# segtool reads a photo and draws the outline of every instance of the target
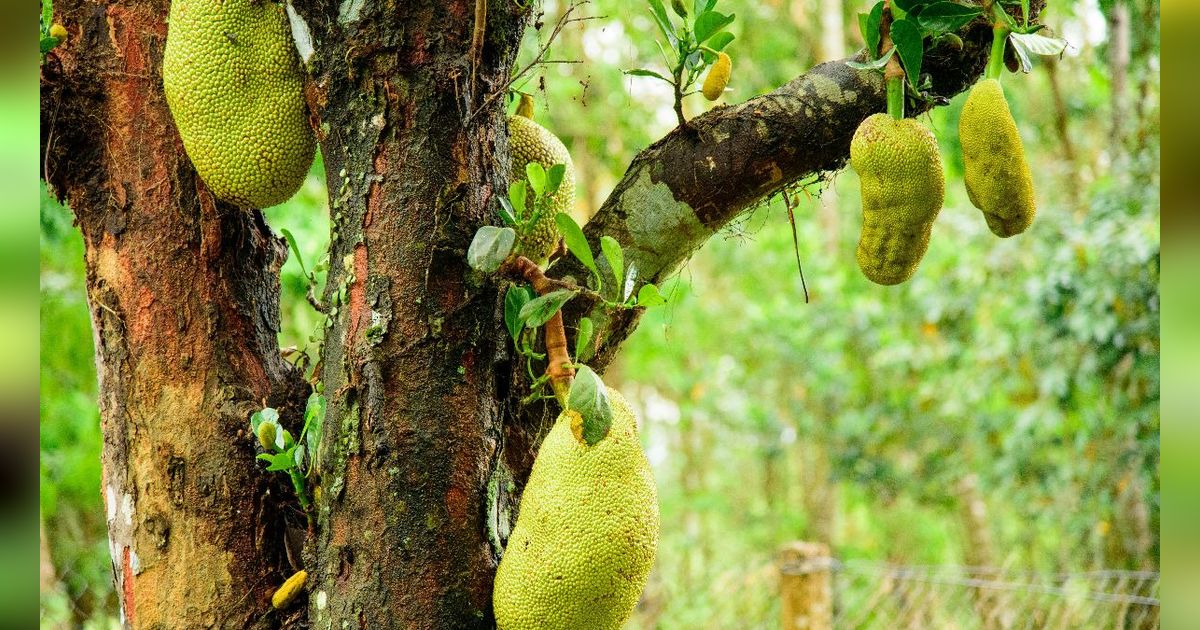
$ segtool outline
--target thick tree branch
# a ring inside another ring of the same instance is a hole
[[[886,109],[885,85],[880,73],[854,70],[843,59],[821,64],[771,92],[730,107],[719,107],[691,120],[688,131],[678,128],[640,153],[615,189],[584,230],[595,250],[602,235],[615,237],[625,249],[626,264],[638,268],[638,282],[660,282],[673,273],[704,242],[741,213],[756,206],[786,186],[808,177],[843,168],[853,133],[863,118]],[[987,60],[991,38],[991,25],[981,18],[960,31],[961,49],[944,44],[927,51],[923,71],[931,76],[935,99],[947,99],[967,89],[981,75]],[[586,314],[597,324],[598,351],[593,363],[601,369],[611,360],[621,341],[631,333],[639,317],[639,311],[610,314],[588,300],[573,300],[567,309],[568,326]],[[564,260],[552,271],[555,276],[587,277],[576,260]],[[909,109],[909,115],[918,115],[934,105],[929,103]],[[1044,3],[1033,2],[1034,17]]]

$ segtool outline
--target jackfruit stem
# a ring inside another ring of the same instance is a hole
[[[884,75],[887,87],[887,113],[898,121],[904,118],[905,71],[899,60],[898,51],[894,51],[885,66]],[[881,38],[880,49],[886,52],[892,50],[895,46],[890,34],[893,18],[891,10],[891,0],[885,0],[883,15],[881,22]]]
[[[1004,53],[1006,40],[1009,33],[1009,29],[998,22],[993,28],[993,39],[988,62],[985,73],[985,78],[1000,80],[1004,66]]]
[[[897,120],[903,120],[905,116],[904,97],[905,88],[904,83],[904,76],[887,79],[887,110],[888,114]]]
[[[569,354],[561,308],[544,325],[545,344],[547,363],[546,374],[550,378],[552,389],[562,409],[566,409],[569,391],[575,375],[572,359]],[[534,262],[525,256],[517,256],[511,263],[511,270],[528,281],[539,296],[544,295],[560,288],[553,280],[544,275],[544,271]]]

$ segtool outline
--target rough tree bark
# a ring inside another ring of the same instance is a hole
[[[44,177],[74,211],[85,240],[89,300],[96,337],[104,441],[104,486],[114,564],[126,624],[132,627],[275,627],[285,623],[324,627],[490,628],[490,590],[496,559],[550,409],[518,405],[525,386],[506,345],[498,282],[469,273],[463,255],[476,227],[495,220],[491,197],[505,187],[507,147],[501,99],[486,100],[504,86],[529,10],[503,0],[393,3],[300,1],[294,7],[313,35],[307,94],[326,164],[333,228],[327,303],[345,291],[323,349],[321,374],[329,406],[317,459],[316,518],[302,556],[310,577],[307,611],[272,613],[268,596],[289,570],[281,539],[292,508],[285,489],[259,469],[245,427],[250,413],[266,404],[279,408],[285,424],[297,421],[308,386],[279,355],[278,270],[287,254],[258,211],[241,211],[213,201],[186,159],[162,97],[160,71],[168,0],[59,1],[55,8],[71,39],[48,56],[42,72]],[[831,61],[766,95],[707,113],[643,151],[586,230],[594,245],[603,233],[620,240],[641,281],[660,282],[731,218],[799,179],[842,167],[857,123],[885,107],[882,80]],[[978,77],[986,60],[988,29],[981,21],[962,30],[963,48],[933,50],[925,62],[938,95],[952,96]],[[568,313],[568,329],[588,309],[599,324],[597,367],[606,366],[638,321],[637,311],[613,319],[577,298]],[[472,50],[476,14],[487,9],[482,50]],[[554,274],[585,276],[566,259]]]
[[[243,433],[249,413],[267,403],[289,411],[304,400],[306,386],[278,352],[278,271],[286,251],[259,215],[215,203],[192,171],[165,107],[159,71],[168,3],[164,0],[102,4],[64,0],[55,4],[56,16],[68,29],[71,41],[48,58],[42,72],[43,177],[71,206],[84,239],[88,301],[94,327],[104,445],[102,493],[106,506],[114,574],[126,625],[145,628],[224,627],[265,627],[264,605],[286,569],[280,537],[283,512],[269,493],[268,477],[256,470],[252,445]]]

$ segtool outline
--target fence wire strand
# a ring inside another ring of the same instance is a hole
[[[873,629],[941,628],[971,630],[1110,628],[1125,630],[1155,629],[1159,627],[1159,576],[1157,572],[1108,570],[1073,573],[1043,573],[987,567],[932,566],[903,566],[857,561],[832,563],[834,586],[834,624],[836,628]]]

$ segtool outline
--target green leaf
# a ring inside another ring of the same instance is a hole
[[[885,3],[881,0],[873,6],[871,12],[864,17],[860,16],[860,28],[867,46],[869,57],[874,58],[880,54],[879,48],[881,39],[880,27],[882,20],[882,14]]]
[[[623,251],[619,242],[615,239],[606,235],[601,237],[601,250],[611,270],[617,286],[620,286],[624,276],[624,270]]]
[[[735,39],[735,35],[732,32],[724,31],[713,36],[709,41],[707,45],[708,47],[718,51],[722,51]]]
[[[513,206],[509,199],[502,196],[498,198],[500,205],[499,214],[506,225],[511,226],[516,225],[517,221]]]
[[[884,55],[872,61],[866,62],[847,61],[846,64],[850,67],[859,70],[877,70],[883,68],[890,59],[895,51],[894,47],[888,50]]]
[[[519,340],[519,336],[525,325],[520,316],[522,308],[533,299],[532,291],[523,285],[511,285],[505,294],[505,324],[515,343]]]
[[[569,214],[559,212],[555,218],[558,227],[563,236],[569,251],[587,268],[598,275],[598,270],[587,240],[579,226]]]
[[[891,35],[910,83],[915,87],[920,75],[923,53],[923,37],[919,26],[909,19],[900,19],[891,24]]]
[[[522,180],[511,184],[508,191],[508,196],[514,210],[518,223],[524,220],[527,207],[526,200],[528,191],[526,182]]]
[[[283,452],[269,455],[263,454],[258,457],[261,459],[267,459],[270,463],[266,471],[286,471],[291,469],[295,466],[293,450],[290,449]]]
[[[958,30],[983,13],[978,7],[965,6],[955,2],[941,1],[926,6],[916,18],[919,25],[927,31],[934,35],[953,32]]]
[[[572,384],[568,398],[568,409],[579,413],[582,419],[582,437],[588,445],[594,445],[607,436],[612,424],[613,412],[605,385],[592,369],[586,366],[580,367]]]
[[[293,449],[293,458],[295,469],[304,470],[304,462],[306,458],[306,447],[302,444]]]
[[[565,174],[566,165],[560,163],[552,166],[549,170],[547,176],[547,194],[551,195],[557,192],[563,181]]]
[[[303,275],[308,279],[309,275],[305,267],[302,257],[298,248],[296,240],[290,230],[283,228],[281,231],[296,259],[302,271]]]
[[[893,7],[901,10],[906,14],[918,9],[924,5],[932,3],[937,0],[893,0]]]
[[[693,7],[693,14],[697,15],[710,10],[715,6],[717,0],[694,0]]]
[[[672,48],[678,47],[678,38],[674,31],[674,27],[669,17],[661,0],[648,0],[651,10],[652,15],[657,26],[670,43]]]
[[[582,317],[579,322],[575,343],[575,356],[576,360],[582,362],[588,360],[591,356],[592,350],[589,344],[592,338],[594,330],[594,325],[591,319],[587,317]]]
[[[44,54],[48,52],[59,45],[60,41],[57,37],[47,36],[40,37],[39,48],[40,53]]]
[[[711,37],[721,31],[734,21],[735,14],[725,15],[715,11],[706,11],[697,16],[695,20],[694,31],[697,43],[701,44],[707,41]]]
[[[665,304],[666,300],[661,294],[656,286],[648,283],[642,286],[638,293],[637,300],[637,305],[649,308]]]
[[[637,69],[624,71],[624,74],[635,76],[650,77],[657,78],[668,83],[672,83],[672,80],[664,76],[657,72],[651,70],[639,68]]]
[[[538,162],[531,162],[526,165],[526,174],[528,183],[535,197],[540,197],[545,193],[547,176],[544,168]]]
[[[326,400],[324,396],[314,391],[308,398],[305,411],[305,423],[302,432],[309,453],[317,452],[320,443],[323,424],[326,408]]]
[[[519,317],[526,327],[533,328],[541,326],[552,317],[568,301],[577,294],[573,291],[568,289],[560,289],[531,300],[520,308]]]
[[[688,16],[687,10],[682,1],[683,0],[671,0],[672,8],[676,15],[686,20]]]
[[[485,273],[492,273],[496,271],[512,250],[516,240],[516,232],[510,227],[481,226],[476,233],[468,249],[467,258],[469,264],[472,268]]]

